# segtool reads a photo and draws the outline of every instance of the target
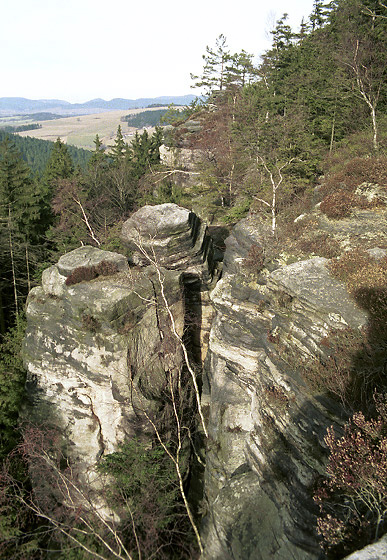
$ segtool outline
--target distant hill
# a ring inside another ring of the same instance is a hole
[[[184,96],[164,96],[153,98],[141,98],[133,100],[120,98],[116,98],[109,101],[97,98],[83,103],[71,103],[62,100],[50,99],[32,100],[19,97],[4,97],[0,98],[0,115],[6,115],[25,114],[37,112],[41,112],[54,113],[62,115],[85,114],[103,112],[114,110],[123,110],[137,108],[144,108],[150,105],[168,105],[172,103],[176,105],[188,105],[197,97],[193,95],[186,95]]]

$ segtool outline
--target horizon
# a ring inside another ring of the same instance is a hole
[[[251,6],[249,0],[241,0],[236,8],[219,0],[209,3],[205,0],[198,0],[187,18],[177,0],[169,0],[167,6],[151,0],[146,11],[137,4],[128,6],[126,0],[112,0],[107,10],[104,0],[68,0],[65,6],[56,2],[50,3],[45,0],[21,0],[17,3],[6,3],[3,7],[0,40],[3,55],[0,61],[0,70],[2,77],[1,97],[22,97],[33,100],[48,99],[66,100],[70,103],[84,103],[86,99],[133,99],[158,97],[160,91],[174,91],[174,96],[201,95],[200,89],[192,89],[190,73],[201,74],[206,45],[213,47],[219,34],[225,35],[231,53],[244,51],[253,54],[255,63],[271,43],[270,30],[285,11],[289,13],[288,24],[296,31],[302,20],[308,18],[313,8],[313,0],[299,0],[289,8],[287,0],[275,0],[269,7]],[[193,31],[188,41],[187,30]]]
[[[188,93],[184,94],[166,94],[151,96],[144,96],[133,98],[117,96],[109,99],[107,98],[97,97],[89,98],[83,101],[72,102],[66,99],[54,97],[56,98],[47,97],[37,98],[27,97],[19,95],[11,96],[1,96],[0,99],[21,99],[31,101],[58,101],[73,104],[83,104],[92,101],[98,101],[111,102],[117,100],[124,100],[135,101],[143,99],[158,99],[174,97],[185,97],[187,96],[200,97],[200,95],[196,95],[192,93]]]

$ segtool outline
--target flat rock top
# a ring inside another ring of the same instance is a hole
[[[269,284],[283,288],[286,292],[311,306],[315,309],[330,313],[340,314],[349,325],[355,328],[364,325],[367,320],[367,316],[366,312],[360,309],[350,297],[343,284],[332,276],[326,266],[328,260],[321,257],[317,257],[304,261],[300,261],[276,270],[270,275]]]
[[[190,211],[175,204],[171,203],[166,203],[155,206],[151,206],[147,205],[141,208],[135,213],[123,224],[122,235],[123,240],[128,237],[134,239],[136,231],[142,236],[159,237],[163,237],[179,233],[190,229]]]
[[[90,246],[83,246],[61,256],[57,264],[58,269],[61,275],[65,276],[69,276],[76,268],[96,266],[103,261],[116,264],[118,270],[120,271],[128,269],[127,258],[123,255],[114,252],[106,251]]]

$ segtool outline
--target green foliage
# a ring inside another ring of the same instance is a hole
[[[198,88],[205,88],[206,94],[210,96],[216,92],[221,91],[225,88],[226,80],[226,65],[230,58],[230,54],[228,49],[226,37],[221,33],[216,39],[216,43],[214,49],[206,45],[206,53],[202,57],[204,61],[203,72],[201,76],[191,74],[191,79],[196,80],[193,87]]]
[[[188,538],[190,531],[187,521],[183,515],[183,508],[180,502],[180,492],[175,468],[173,463],[158,442],[152,445],[145,443],[138,437],[132,437],[117,452],[104,457],[100,463],[99,468],[102,472],[108,474],[112,481],[108,491],[108,497],[112,506],[118,513],[131,519],[126,534],[129,543],[135,549],[134,526],[142,554],[148,557],[157,552],[157,558],[188,558],[186,549],[189,545]]]
[[[125,116],[121,118],[121,121],[128,123],[128,126],[137,128],[152,127],[160,125],[161,119],[167,114],[167,109],[158,109],[160,110],[144,111],[139,113],[131,114]]]
[[[32,173],[41,177],[46,167],[53,147],[53,142],[29,137],[23,137],[6,133],[0,130],[0,142],[4,140],[7,137],[11,138],[13,142],[22,155],[24,160],[30,168]],[[86,169],[88,160],[90,157],[90,152],[71,146],[66,146],[72,159],[74,166],[82,169]]]
[[[35,124],[31,123],[32,124],[28,124],[16,126],[1,126],[0,129],[1,131],[9,133],[13,133],[38,129],[43,127],[39,124]]]
[[[246,216],[250,208],[251,201],[247,199],[240,202],[234,206],[226,213],[222,219],[222,221],[229,224],[231,223],[235,223],[240,220]]]
[[[68,148],[58,137],[52,148],[51,153],[44,172],[44,180],[51,186],[59,179],[67,179],[71,177],[74,171],[74,167]]]
[[[25,319],[22,317],[18,317],[16,324],[13,328],[11,328],[3,338],[0,345],[0,463],[14,446],[19,436],[17,431],[18,425],[18,419],[21,405],[25,397],[25,387],[26,373],[23,365],[21,353],[23,339],[25,332]]]

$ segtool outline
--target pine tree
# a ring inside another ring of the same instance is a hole
[[[191,74],[191,79],[195,80],[195,84],[191,87],[204,87],[206,91],[206,94],[210,96],[217,92],[222,92],[225,88],[227,80],[226,79],[226,69],[227,63],[230,59],[230,54],[228,49],[226,37],[221,33],[216,40],[215,48],[206,47],[206,53],[202,57],[204,61],[203,74],[199,76]]]
[[[29,167],[24,162],[19,152],[10,140],[6,139],[0,145],[0,268],[2,272],[2,278],[0,278],[0,330],[3,330],[12,312],[17,317],[19,309],[19,298],[29,285],[31,249],[31,244],[39,242],[42,231],[41,217],[43,206],[42,196],[31,178]]]

